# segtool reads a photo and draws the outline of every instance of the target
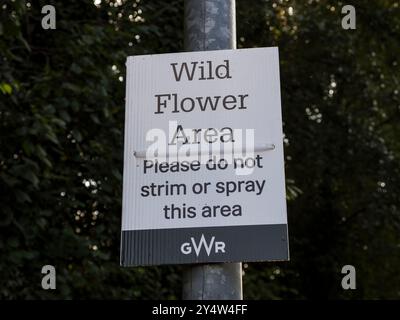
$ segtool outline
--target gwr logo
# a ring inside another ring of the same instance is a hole
[[[200,253],[203,247],[204,247],[208,257],[210,255],[212,250],[214,249],[215,254],[221,253],[225,253],[225,242],[219,241],[215,241],[215,236],[212,236],[209,243],[208,244],[205,238],[203,233],[198,244],[195,239],[196,238],[191,237],[191,242],[184,242],[181,246],[181,252],[186,255],[190,254],[194,251],[197,257]]]

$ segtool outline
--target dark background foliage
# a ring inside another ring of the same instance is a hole
[[[125,59],[130,55],[183,51],[183,1],[141,0],[102,1],[97,7],[91,0],[47,1],[16,1],[0,1],[0,299],[95,299],[104,298],[119,299],[180,298],[182,266],[121,269],[119,264],[125,76]],[[327,0],[285,1],[237,0],[237,26],[238,48],[278,46],[280,51],[291,261],[284,263],[255,263],[244,266],[244,294],[247,299],[362,298],[400,298],[400,205],[399,201],[400,111],[400,2],[393,0],[340,2]],[[355,265],[357,272],[357,291],[344,291],[341,287],[341,267],[347,264]],[[41,267],[46,264],[55,265],[57,272],[57,291],[41,290]],[[52,3],[57,9],[57,30],[41,29],[41,7]],[[341,9],[344,4],[353,4],[357,11],[357,30],[341,29]]]

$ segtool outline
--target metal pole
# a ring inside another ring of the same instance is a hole
[[[185,51],[201,51],[227,49],[236,49],[236,31],[235,0],[185,0]],[[185,270],[183,280],[183,299],[190,300],[226,300],[230,299],[235,300],[242,300],[242,263],[222,263],[220,264],[203,264],[190,266]]]

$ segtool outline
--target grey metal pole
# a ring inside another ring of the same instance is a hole
[[[229,49],[236,49],[236,31],[235,0],[185,0],[185,51],[199,51]],[[222,263],[220,264],[209,264],[191,265],[185,270],[183,280],[183,299],[190,300],[242,300],[242,263]]]

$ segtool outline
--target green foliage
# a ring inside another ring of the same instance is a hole
[[[268,267],[264,264],[251,264],[245,275],[245,296],[255,298],[400,298],[400,276],[396,271],[400,265],[400,204],[398,198],[400,183],[399,160],[400,152],[399,133],[400,107],[399,77],[400,31],[400,3],[391,1],[353,2],[357,12],[357,29],[345,31],[341,27],[341,7],[345,4],[334,1],[287,1],[283,4],[266,1],[261,5],[258,1],[239,2],[238,33],[240,47],[266,46],[277,45],[280,51],[283,114],[285,136],[286,176],[289,181],[288,188],[293,184],[302,192],[288,203],[291,262]],[[347,264],[355,265],[357,273],[357,291],[344,291],[341,287],[341,267]],[[293,15],[288,15],[289,7],[293,7]]]
[[[0,257],[0,299],[68,299],[99,298],[121,299],[180,298],[181,267],[121,268],[119,263],[124,107],[125,86],[124,82],[125,60],[128,55],[183,51],[183,0],[115,1],[112,6],[105,0],[97,7],[90,1],[35,1],[28,7],[25,0],[1,1],[0,10]],[[344,31],[341,27],[341,3],[334,1],[276,1],[237,0],[238,47],[256,47],[276,45],[280,48],[282,89],[291,262],[250,264],[245,268],[244,285],[246,298],[298,299],[307,298],[399,298],[400,275],[395,271],[400,267],[399,170],[400,142],[399,60],[400,50],[400,3],[383,0],[354,4],[357,10],[357,30]],[[340,289],[341,267],[346,264],[355,265],[357,272],[357,290],[351,292]],[[53,264],[57,271],[57,291],[41,290],[41,266]],[[57,30],[41,29],[41,7],[46,4],[54,4],[57,11]]]
[[[176,288],[177,278],[171,268],[123,269],[119,267],[119,256],[124,109],[124,84],[125,60],[128,55],[176,51],[183,46],[174,38],[181,37],[177,11],[182,11],[180,2],[167,7],[161,2],[141,3],[129,1],[118,7],[102,6],[98,8],[90,1],[54,2],[57,12],[57,30],[45,30],[41,28],[41,9],[48,1],[34,2],[29,9],[23,1],[8,2],[1,10],[1,27],[0,50],[2,54],[0,77],[0,121],[1,125],[0,172],[1,232],[0,245],[1,263],[0,298],[150,298],[175,297],[170,288]],[[41,290],[41,266],[52,263],[57,269],[57,289],[54,293]],[[139,17],[136,22],[130,22],[129,15]],[[125,15],[118,19],[118,12]]]

